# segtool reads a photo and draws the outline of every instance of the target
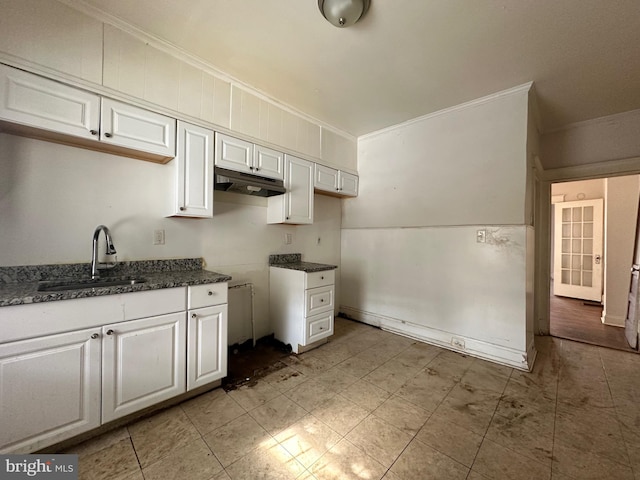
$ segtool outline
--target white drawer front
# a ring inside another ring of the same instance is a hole
[[[227,303],[228,286],[227,282],[220,283],[188,286],[188,309],[200,308],[202,307],[223,304]]]
[[[334,285],[313,288],[306,291],[306,303],[305,316],[309,316],[329,310],[333,310],[334,306]]]
[[[305,324],[305,345],[312,343],[330,336],[333,334],[334,318],[333,310],[329,312],[323,313],[307,318]]]
[[[322,286],[329,285],[333,285],[335,282],[335,270],[327,270],[325,271],[306,273],[306,282],[305,289],[309,289]]]

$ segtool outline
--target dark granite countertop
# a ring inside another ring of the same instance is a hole
[[[275,267],[296,270],[309,273],[337,269],[336,265],[325,264],[309,262],[303,262],[301,258],[301,254],[278,254],[269,256],[269,265]]]
[[[72,278],[86,280],[90,279],[90,264],[72,264],[0,267],[0,307],[61,300],[92,297],[166,288],[225,282],[232,280],[230,276],[202,269],[202,258],[191,259],[155,260],[127,262],[119,262],[114,268],[100,271],[100,278],[131,277],[144,278],[146,282],[124,285],[84,288],[72,290],[41,292],[37,290],[40,282],[47,281],[55,281]]]

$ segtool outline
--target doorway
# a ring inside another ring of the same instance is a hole
[[[554,336],[621,350],[634,351],[625,337],[625,323],[629,329],[627,316],[629,288],[631,279],[629,270],[634,256],[640,187],[640,175],[623,177],[601,178],[551,184],[551,201],[550,222],[551,238],[549,308],[549,332]],[[632,327],[637,335],[637,324]]]

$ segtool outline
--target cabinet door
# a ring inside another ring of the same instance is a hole
[[[187,385],[187,391],[222,378],[227,375],[227,304],[214,306],[189,311],[188,330]]]
[[[332,168],[317,164],[315,165],[314,187],[317,189],[334,193],[338,192],[338,170]]]
[[[177,127],[177,155],[175,161],[177,184],[176,188],[177,192],[174,215],[194,217],[212,218],[213,214],[213,131],[178,121]]]
[[[171,314],[109,325],[103,327],[102,402],[102,422],[107,422],[168,399],[185,392],[186,350],[186,320],[184,312]]]
[[[253,165],[253,152],[254,144],[222,134],[216,132],[215,137],[216,141],[215,154],[215,165],[219,167],[241,172],[246,172],[251,173]]]
[[[100,425],[100,366],[101,344],[99,337],[99,329],[89,329],[10,343],[0,345],[0,453],[24,453],[34,451],[94,428]]]
[[[287,155],[285,157],[285,179],[284,181],[287,192],[283,195],[285,208],[285,218],[283,223],[302,224],[309,224],[313,223],[313,205],[314,197],[313,184],[314,164],[306,160]]]
[[[347,196],[357,196],[358,192],[358,176],[344,172],[340,171],[338,176],[339,180],[339,194]]]
[[[282,180],[284,179],[284,154],[280,152],[261,146],[255,144],[254,149],[253,169],[260,176]]]
[[[107,98],[102,98],[100,141],[113,145],[151,153],[167,158],[175,157],[176,120],[166,116]]]
[[[100,102],[98,96],[60,83],[5,66],[0,64],[0,119],[19,124],[65,135],[97,140],[98,136],[100,116]]]

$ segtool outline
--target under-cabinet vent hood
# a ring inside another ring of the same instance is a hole
[[[282,194],[286,192],[283,181],[259,176],[242,172],[238,172],[222,168],[216,167],[214,171],[214,188],[218,190],[256,196],[267,197]]]

